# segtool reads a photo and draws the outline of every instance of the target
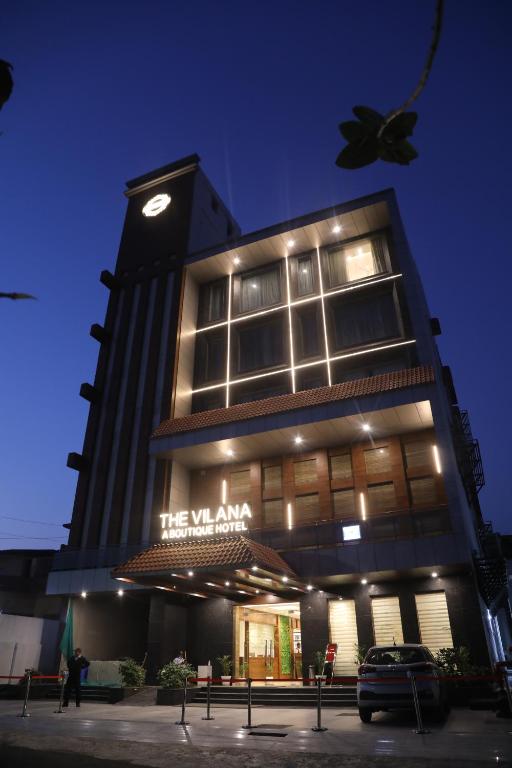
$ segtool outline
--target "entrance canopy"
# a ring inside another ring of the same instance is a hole
[[[114,569],[111,574],[115,579],[157,588],[178,594],[183,594],[204,598],[214,595],[228,596],[232,599],[263,598],[269,595],[290,595],[307,589],[280,555],[273,549],[240,535],[227,537],[156,544],[136,555]]]

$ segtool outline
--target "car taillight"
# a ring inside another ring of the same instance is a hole
[[[376,667],[372,665],[366,664],[361,664],[358,669],[358,673],[359,675],[368,673],[372,673],[376,671]]]

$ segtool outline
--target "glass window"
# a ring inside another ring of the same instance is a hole
[[[203,325],[208,323],[221,321],[226,319],[226,280],[222,279],[201,287],[199,303],[199,311],[200,323]]]
[[[264,490],[270,492],[281,491],[282,485],[282,469],[281,465],[273,465],[275,466],[263,467],[263,486]]]
[[[347,283],[367,278],[386,271],[383,241],[381,237],[372,240],[360,241],[329,250],[324,257],[324,264],[326,272],[327,284],[330,288]]]
[[[276,500],[264,501],[263,504],[263,521],[265,527],[278,527],[283,526],[283,499],[274,499]]]
[[[310,254],[297,258],[297,296],[303,296],[308,295],[314,292],[314,278],[312,258]]]
[[[366,450],[364,452],[366,471],[367,474],[372,474],[390,472],[392,468],[390,448],[386,446],[378,448]]]
[[[394,486],[392,482],[373,485],[368,487],[368,500],[370,513],[377,514],[389,511],[396,508],[396,498]]]
[[[302,391],[322,387],[327,385],[326,367],[323,363],[318,365],[295,371],[296,379],[296,391]]]
[[[409,485],[411,497],[412,506],[421,505],[436,504],[438,500],[437,495],[436,483],[433,477],[423,477],[425,478],[412,479],[409,481]]]
[[[225,407],[226,399],[226,387],[221,387],[210,391],[197,393],[193,395],[192,406],[192,411],[193,413],[216,409]]]
[[[330,457],[331,477],[332,480],[341,481],[347,481],[352,479],[352,464],[350,451],[345,453]]]
[[[396,337],[400,334],[393,293],[389,291],[375,294],[348,298],[345,296],[335,297],[326,302],[329,308],[332,328],[331,337],[331,346],[338,350]]]
[[[227,335],[225,326],[223,328],[207,331],[197,335],[194,372],[195,376],[194,380],[196,386],[203,384],[226,379],[226,337]]]
[[[230,496],[249,498],[251,493],[250,472],[248,468],[247,470],[243,470],[231,472],[229,478],[229,488]]]
[[[294,473],[294,479],[295,485],[303,485],[317,482],[317,465],[316,459],[311,459],[307,460],[299,461],[293,463]]]
[[[309,494],[307,495],[295,497],[294,510],[294,518],[297,523],[302,522],[307,522],[317,520],[319,516],[319,499],[318,494]]]
[[[345,490],[337,491],[332,494],[334,510],[334,517],[337,519],[349,519],[354,518],[356,511],[356,501],[355,492],[352,488]]]
[[[263,320],[238,323],[231,328],[235,331],[234,338],[237,342],[234,346],[234,351],[237,356],[235,363],[235,371],[240,374],[262,369],[277,366],[285,362],[285,339],[282,313],[278,312],[278,316],[273,315]]]
[[[418,467],[431,466],[432,462],[432,448],[431,443],[424,441],[418,441],[408,442],[404,444],[404,448],[406,460],[406,464],[408,468]]]
[[[230,403],[233,405],[251,402],[290,393],[291,391],[291,382],[289,374],[278,374],[238,384],[235,384],[230,387]]]
[[[294,309],[293,313],[294,323],[294,345],[296,358],[297,362],[317,357],[321,354],[324,355],[325,349],[323,334],[321,340],[319,330],[319,318],[318,314],[320,310],[319,302],[315,301],[310,304]]]
[[[280,265],[276,265],[241,276],[240,305],[241,312],[246,312],[273,305],[281,301],[281,286]]]

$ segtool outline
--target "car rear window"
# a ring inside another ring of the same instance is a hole
[[[422,649],[402,647],[392,647],[386,648],[380,648],[370,651],[365,661],[367,663],[378,665],[410,664],[414,663],[423,662],[427,660],[426,656]]]

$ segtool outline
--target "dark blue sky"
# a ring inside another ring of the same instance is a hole
[[[103,321],[108,292],[97,282],[101,269],[114,267],[125,208],[124,181],[195,151],[202,156],[203,168],[246,232],[390,186],[396,189],[406,228],[426,289],[432,315],[440,316],[443,332],[439,342],[444,361],[452,366],[460,403],[469,409],[475,434],[480,440],[488,484],[481,494],[484,516],[505,532],[511,530],[509,492],[510,475],[511,281],[511,141],[512,111],[510,95],[512,4],[506,0],[448,0],[441,44],[431,78],[416,106],[420,116],[414,140],[421,157],[408,168],[381,164],[353,172],[339,170],[333,163],[343,143],[336,128],[358,102],[385,111],[400,104],[414,86],[426,56],[435,1],[345,0],[226,2],[222,0],[45,2],[20,0],[2,7],[0,57],[13,62],[16,85],[12,98],[0,113],[0,290],[26,290],[39,296],[39,302],[0,302],[0,333],[3,364],[0,385],[0,547],[54,546],[66,539],[59,524],[70,520],[77,474],[65,467],[67,451],[81,449],[88,405],[78,397],[79,383],[93,379],[98,347],[88,334],[90,323]]]

